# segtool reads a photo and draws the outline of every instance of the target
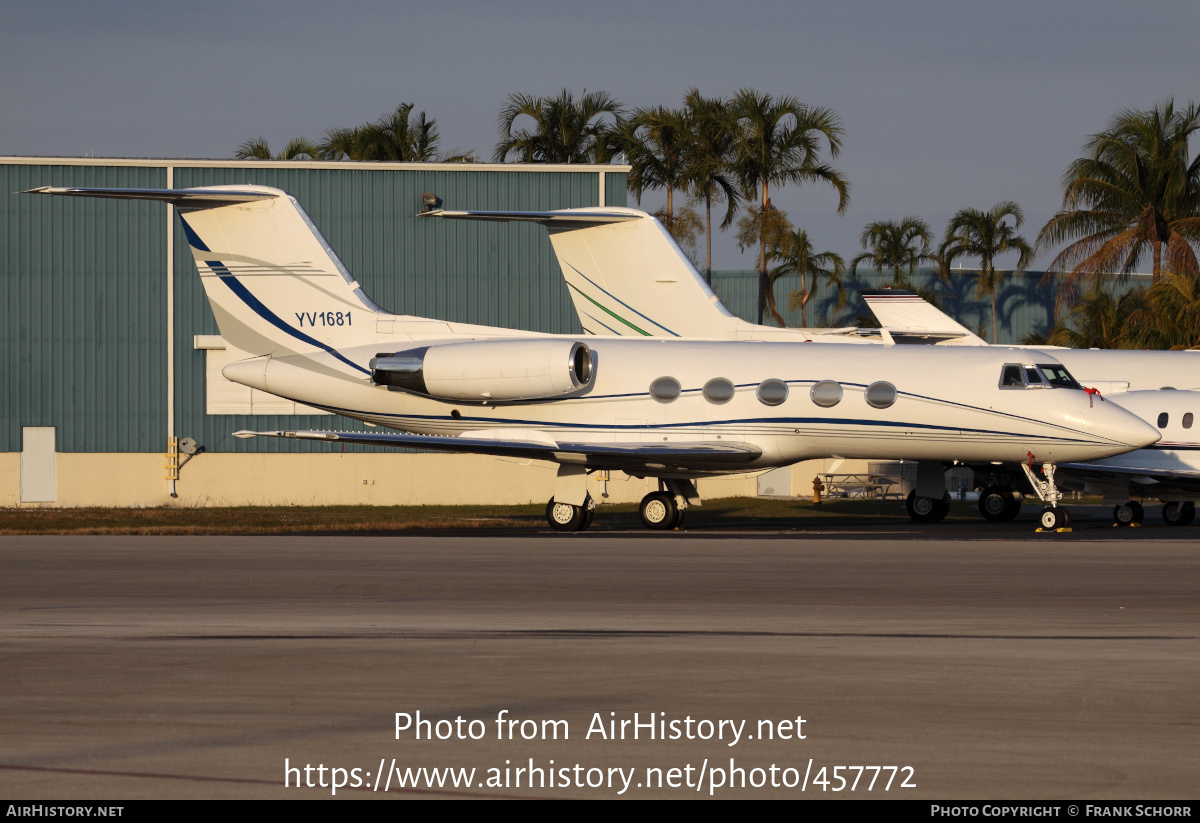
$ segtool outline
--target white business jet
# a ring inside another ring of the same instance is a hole
[[[1113,505],[1113,523],[1124,526],[1140,524],[1144,516],[1143,506],[1136,498],[1162,500],[1162,517],[1169,525],[1188,525],[1195,519],[1195,501],[1200,498],[1200,440],[1192,430],[1200,405],[1200,373],[1200,351],[1081,350],[1050,346],[1032,347],[1050,352],[1084,382],[1160,429],[1165,439],[1148,447],[1118,457],[1065,465],[1059,481],[1065,488],[1103,495],[1106,504]],[[956,345],[988,345],[919,295],[903,290],[863,290],[864,301],[884,327],[914,333],[926,328],[954,329],[961,332]],[[1019,505],[1010,486],[998,484],[982,491],[979,509],[988,520],[1011,519]]]
[[[222,370],[226,378],[282,397],[397,431],[387,433],[306,431],[236,432],[239,437],[263,436],[511,456],[558,463],[558,480],[546,513],[550,526],[560,530],[586,529],[595,510],[584,483],[587,472],[613,468],[641,477],[659,478],[661,490],[642,499],[641,518],[651,528],[672,528],[689,504],[698,504],[694,478],[775,468],[813,457],[944,459],[1045,463],[1049,482],[1045,526],[1062,527],[1069,519],[1053,480],[1056,464],[1117,455],[1157,441],[1158,431],[1114,404],[1094,404],[1058,364],[1059,382],[1051,391],[1011,391],[999,386],[1006,366],[1031,356],[1019,350],[966,347],[952,350],[741,342],[575,337],[460,324],[386,313],[368,298],[293,197],[276,188],[240,186],[169,190],[39,188],[29,193],[164,201],[176,205],[206,293],[227,346],[245,355]],[[597,226],[626,218],[599,212],[586,220]]]
[[[987,347],[987,342],[912,292],[892,289],[863,290],[863,298],[882,324],[882,329],[783,329],[747,323],[728,311],[656,218],[634,208],[607,208],[540,212],[437,211],[430,213],[444,219],[537,222],[547,229],[582,326],[588,333],[600,336],[660,335],[696,339],[927,344],[942,347]],[[1038,352],[1052,351],[1054,359],[1101,397],[1120,393],[1119,402],[1165,430],[1168,418],[1190,429],[1198,398],[1190,392],[1162,392],[1164,388],[1200,388],[1200,352],[1101,351],[1032,346]],[[1163,519],[1174,525],[1191,523],[1200,491],[1200,448],[1184,438],[1094,464],[1071,464],[1067,487],[1105,495],[1117,524],[1141,523],[1144,510],[1132,497],[1147,496],[1164,500]],[[1001,382],[1005,389],[1051,388],[1063,379],[1044,355],[1026,351],[1023,362],[1011,364]],[[935,519],[945,506],[940,465],[919,465],[918,489],[909,497],[909,513],[916,521]],[[980,499],[980,511],[988,520],[1011,520],[1022,505],[1008,480],[985,488]],[[1031,487],[1045,502],[1044,480],[1035,476],[1028,462],[1020,464]],[[597,222],[597,214],[610,216],[611,222]]]

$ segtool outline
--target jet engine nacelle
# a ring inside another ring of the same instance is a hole
[[[586,388],[593,380],[593,354],[587,345],[577,341],[543,340],[485,341],[438,344],[390,354],[382,352],[370,361],[371,379],[377,384],[397,387],[435,398],[455,401],[506,402],[560,398]]]

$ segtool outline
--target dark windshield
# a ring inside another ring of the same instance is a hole
[[[1081,385],[1072,377],[1065,367],[1060,364],[1039,364],[1038,367],[1044,376],[1052,386],[1056,387],[1076,389],[1082,389]]]

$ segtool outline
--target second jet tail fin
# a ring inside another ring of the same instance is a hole
[[[726,308],[658,220],[640,210],[618,207],[604,207],[541,212],[437,211],[429,215],[449,219],[537,222],[546,228],[584,331],[598,335],[735,339],[744,323]]]

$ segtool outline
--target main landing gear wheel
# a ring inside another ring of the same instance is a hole
[[[1069,511],[1060,507],[1047,507],[1043,511],[1040,517],[1039,522],[1043,531],[1057,531],[1058,529],[1069,528],[1071,524],[1071,520]]]
[[[1113,519],[1116,526],[1128,526],[1137,524],[1141,524],[1144,518],[1144,510],[1141,504],[1136,501],[1129,501],[1129,502],[1115,506],[1113,510]]]
[[[1020,511],[1021,503],[1015,496],[1011,487],[994,485],[986,488],[980,496],[979,501],[979,509],[982,515],[986,520],[995,522],[1010,521],[1014,519]]]
[[[642,499],[639,510],[642,521],[647,528],[661,530],[670,530],[678,526],[682,519],[682,514],[672,494],[660,491],[648,494]]]
[[[552,497],[546,507],[546,518],[551,528],[557,531],[582,531],[590,527],[594,514],[594,504],[589,496],[582,507],[564,503],[558,503]]]
[[[1169,525],[1176,526],[1183,526],[1191,524],[1195,518],[1195,504],[1190,501],[1185,502],[1173,501],[1165,504],[1162,511],[1163,520]]]
[[[906,508],[911,520],[915,522],[937,522],[943,520],[949,512],[950,498],[948,493],[940,500],[924,497],[918,497],[914,491],[907,497]]]

